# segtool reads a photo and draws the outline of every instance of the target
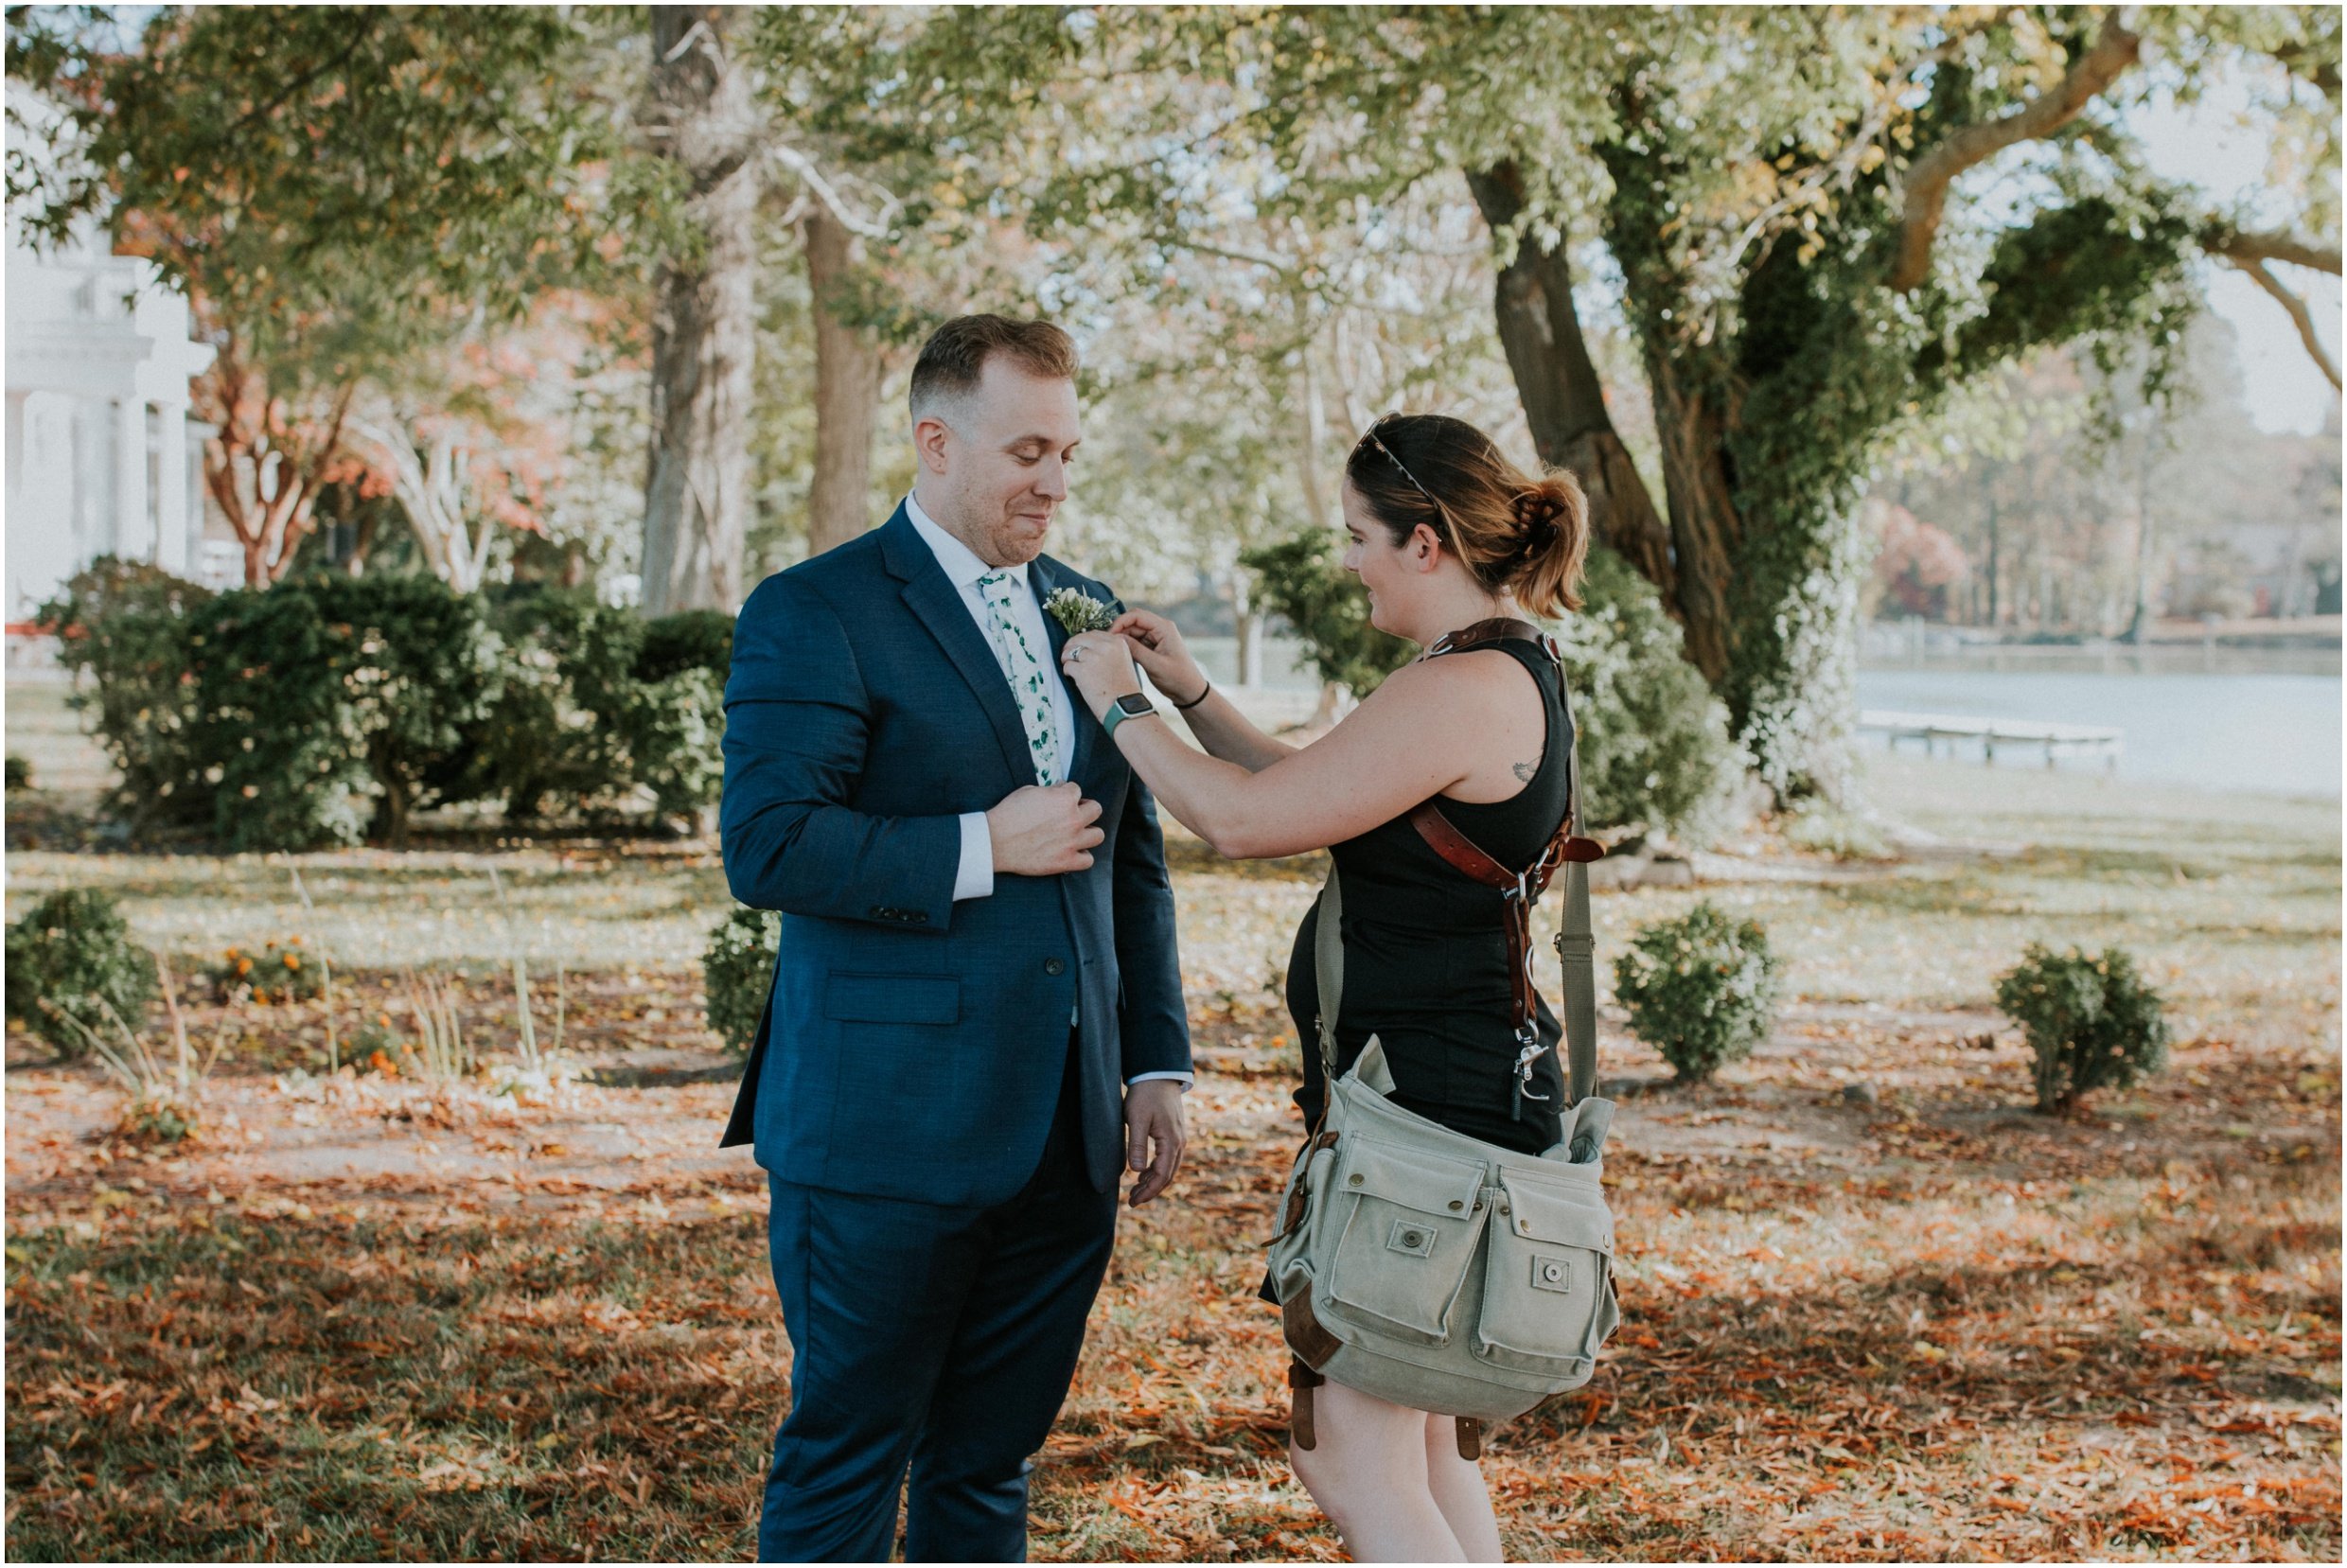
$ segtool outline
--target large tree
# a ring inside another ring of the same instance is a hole
[[[2072,342],[2109,355],[2171,340],[2192,307],[2197,257],[2336,269],[2337,13],[2278,7],[2249,12],[1902,8],[1663,9],[1559,9],[1148,13],[1121,18],[1123,43],[1085,61],[1071,98],[1140,75],[1224,84],[1224,111],[1206,133],[1182,136],[1171,114],[1153,156],[1061,173],[1127,207],[1157,207],[1191,244],[1210,244],[1236,207],[1376,228],[1400,197],[1430,181],[1464,182],[1493,232],[1495,325],[1542,456],[1580,468],[1597,502],[1598,533],[1657,584],[1769,782],[1781,791],[1838,786],[1844,765],[1852,608],[1862,562],[1852,506],[1886,443],[1963,386],[2046,345]],[[2147,175],[2120,112],[2164,82],[2186,90],[2226,69],[2243,73],[2267,121],[2331,158],[2302,158],[2292,197],[2312,238],[2208,210]],[[1580,237],[1601,241],[1635,339],[1660,440],[1662,507],[1626,457],[1590,354],[1567,247]]]
[[[149,256],[187,295],[217,359],[193,390],[197,414],[218,429],[203,451],[204,482],[244,547],[248,583],[269,583],[290,567],[322,487],[359,466],[349,420],[363,387],[468,324],[518,318],[544,288],[603,272],[614,219],[644,204],[599,200],[612,180],[616,130],[592,96],[578,91],[592,26],[551,8],[183,8],[160,12],[130,38],[86,16],[20,7],[9,11],[8,74],[63,107],[55,157],[42,164],[11,157],[9,187],[35,236],[57,238],[92,218],[106,223],[119,250]]]

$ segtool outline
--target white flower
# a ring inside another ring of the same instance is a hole
[[[1044,601],[1044,608],[1070,636],[1088,631],[1105,630],[1114,623],[1115,617],[1108,606],[1074,588],[1061,588],[1050,592]]]

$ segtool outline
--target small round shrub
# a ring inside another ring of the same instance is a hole
[[[154,956],[134,941],[112,897],[96,890],[66,889],[49,894],[7,930],[6,942],[6,1008],[66,1058],[79,1058],[89,1048],[83,1028],[118,1046],[117,1017],[134,1032],[144,1028],[158,989]]]
[[[2171,1035],[2160,995],[2140,978],[2130,954],[2116,946],[2093,957],[2075,947],[2061,955],[2032,943],[2018,964],[1998,978],[1995,995],[2000,1008],[2021,1027],[2036,1057],[2035,1083],[2038,1109],[2052,1114],[2069,1114],[2091,1090],[2129,1086],[2165,1066]]]
[[[1731,917],[1704,900],[1681,918],[1648,924],[1614,962],[1616,996],[1629,1012],[1632,1031],[1658,1050],[1681,1079],[1706,1080],[1722,1065],[1744,1058],[1770,1031],[1781,963],[1771,952],[1764,929],[1755,922]]]
[[[32,788],[31,767],[27,759],[17,754],[8,753],[5,760],[5,787],[9,793]]]
[[[733,1049],[746,1052],[751,1045],[771,987],[779,931],[779,914],[739,907],[713,930],[703,958],[708,1025]]]

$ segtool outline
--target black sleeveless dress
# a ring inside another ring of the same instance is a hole
[[[1509,1149],[1535,1154],[1558,1141],[1566,1090],[1557,1048],[1562,1031],[1544,996],[1536,1002],[1536,1029],[1548,1050],[1535,1064],[1531,1087],[1547,1100],[1525,1099],[1521,1121],[1512,1117],[1515,1050],[1503,895],[1447,864],[1419,835],[1405,813],[1331,849],[1343,880],[1344,987],[1336,1028],[1339,1073],[1351,1067],[1371,1034],[1378,1036],[1394,1081],[1393,1102],[1455,1131]],[[1531,865],[1562,825],[1569,806],[1567,756],[1574,736],[1558,666],[1532,641],[1510,639],[1463,651],[1502,653],[1518,661],[1540,686],[1546,738],[1536,774],[1514,797],[1485,804],[1439,798],[1442,812],[1474,844],[1510,869]],[[1326,1093],[1315,1021],[1319,1011],[1315,951],[1319,905],[1316,899],[1297,931],[1289,964],[1285,997],[1302,1047],[1303,1082],[1294,1097],[1309,1127],[1318,1124]],[[1276,1302],[1267,1277],[1262,1295]]]

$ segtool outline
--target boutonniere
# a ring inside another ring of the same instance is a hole
[[[1074,588],[1063,588],[1052,590],[1045,599],[1043,607],[1071,637],[1088,631],[1104,631],[1114,624],[1115,615],[1107,605]]]

